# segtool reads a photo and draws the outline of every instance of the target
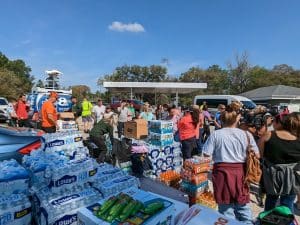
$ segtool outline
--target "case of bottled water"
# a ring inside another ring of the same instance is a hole
[[[164,133],[162,134],[150,132],[149,139],[150,143],[157,146],[164,147],[170,145],[172,145],[174,141],[173,133]]]
[[[3,195],[3,193],[0,197],[0,224],[3,225],[30,225],[32,216],[31,215],[31,204],[27,196],[23,194],[19,194]]]
[[[93,204],[102,199],[102,197],[99,192],[92,188],[87,184],[74,186],[70,189],[62,189],[59,191],[53,191],[48,188],[44,188],[33,194],[33,205],[34,217],[38,225],[49,225],[60,224],[77,225],[77,212],[81,207],[85,207],[91,204]]]
[[[29,181],[29,174],[16,160],[12,159],[10,160],[6,160],[2,162],[0,162],[0,192],[2,196],[2,194],[11,195],[9,194],[25,193],[25,195],[28,191]]]
[[[23,158],[23,162],[22,165],[26,168],[29,173],[30,179],[30,187],[33,188],[38,188],[38,189],[48,185],[49,180],[45,179],[45,174],[46,168],[54,164],[55,165],[59,167],[66,164],[69,161],[68,158],[63,155],[59,155],[55,153],[46,153],[41,150],[37,150],[39,151],[33,151],[29,156],[25,155]]]
[[[152,132],[162,134],[173,133],[173,121],[169,120],[153,120],[149,121],[149,131]]]
[[[63,151],[66,147],[71,148],[85,147],[83,145],[82,139],[83,140],[82,136],[79,131],[64,131],[66,132],[62,132],[50,134],[46,134],[43,136],[45,139],[45,151]]]
[[[78,161],[70,161],[65,164],[60,165],[52,164],[51,164],[46,168],[45,173],[45,177],[48,181],[48,186],[52,188],[50,189],[56,190],[54,189],[68,188],[72,188],[72,186],[76,185],[83,184],[92,180],[95,175],[97,174],[97,170],[95,167],[96,164],[94,159],[90,158],[88,158]]]
[[[93,187],[100,191],[102,194],[104,198],[108,196],[112,195],[130,187],[139,187],[140,185],[139,179],[135,177],[128,175],[120,177],[101,183],[102,182],[94,183],[93,182]]]
[[[127,173],[126,172],[119,169],[119,168],[111,167],[113,168],[101,169],[103,170],[98,170],[96,175],[92,181],[90,182],[93,183],[102,183],[115,178],[121,177],[127,175]]]

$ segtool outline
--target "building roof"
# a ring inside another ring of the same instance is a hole
[[[289,99],[287,100],[296,99],[300,99],[300,88],[282,85],[276,85],[274,86],[270,86],[258,88],[247,92],[241,93],[240,95],[251,99],[255,101],[256,100],[265,100],[284,99]]]
[[[103,87],[108,89],[109,91],[114,92],[121,93],[119,92],[148,93],[190,93],[200,89],[203,89],[207,88],[207,83],[192,83],[170,82],[105,82],[107,81],[103,82]]]

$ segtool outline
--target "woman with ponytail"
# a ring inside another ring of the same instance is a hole
[[[233,102],[222,112],[220,117],[223,127],[223,128],[213,132],[208,139],[203,148],[204,155],[211,156],[214,163],[213,168],[212,179],[214,191],[214,195],[217,203],[219,212],[230,218],[236,219],[246,224],[252,224],[252,214],[249,202],[250,202],[249,186],[244,182],[245,172],[245,165],[247,154],[247,146],[250,144],[255,153],[259,156],[259,150],[252,135],[248,132],[242,130],[237,127],[241,118],[240,110],[241,106],[238,102]]]

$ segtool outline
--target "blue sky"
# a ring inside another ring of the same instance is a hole
[[[44,78],[44,70],[57,69],[63,72],[62,81],[63,85],[85,84],[91,87],[93,91],[97,90],[96,80],[102,75],[112,73],[117,66],[137,64],[144,65],[160,64],[163,57],[169,60],[168,70],[170,75],[179,75],[193,66],[199,66],[205,68],[213,64],[218,64],[224,68],[229,61],[234,61],[235,54],[247,51],[252,65],[259,65],[270,68],[277,64],[287,63],[297,69],[300,69],[300,1],[296,0],[194,0],[188,1],[174,0],[48,0],[1,0],[0,13],[0,51],[11,59],[23,59],[32,69],[32,74],[38,79]]]

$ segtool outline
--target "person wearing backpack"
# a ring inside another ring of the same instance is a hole
[[[84,132],[87,133],[90,131],[92,124],[92,112],[93,106],[91,102],[86,99],[88,98],[84,97],[83,99],[82,106],[82,114],[81,112],[82,120],[83,124]]]
[[[215,199],[218,205],[218,209],[220,213],[230,218],[236,219],[246,224],[252,224],[252,213],[250,205],[250,198],[249,185],[245,182],[246,170],[246,166],[248,143],[250,144],[251,148],[255,153],[258,158],[259,156],[259,151],[254,139],[250,133],[237,128],[237,126],[241,118],[240,107],[239,103],[234,102],[227,106],[226,111],[221,114],[221,120],[223,128],[215,131],[210,135],[203,147],[203,152],[204,156],[212,156],[212,161],[214,162],[212,174],[212,179]]]

